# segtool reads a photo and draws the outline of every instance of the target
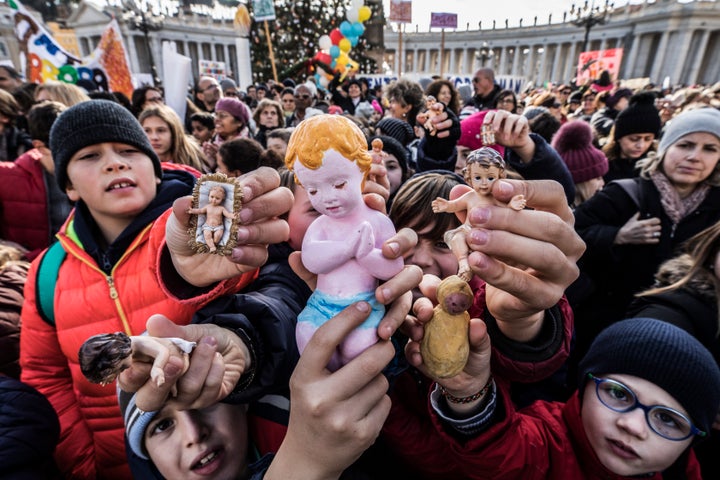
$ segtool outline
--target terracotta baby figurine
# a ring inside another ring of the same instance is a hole
[[[369,318],[347,337],[329,363],[328,368],[335,370],[378,341],[376,329],[384,314],[384,306],[375,299],[375,291],[380,280],[387,280],[403,269],[403,259],[388,260],[381,253],[382,244],[395,233],[394,226],[387,216],[366,206],[362,196],[362,189],[372,162],[364,135],[354,123],[340,115],[318,115],[302,121],[291,135],[285,160],[287,167],[295,173],[296,179],[306,191],[312,205],[321,214],[308,228],[301,247],[302,261],[306,268],[317,275],[317,288],[298,318],[296,331],[297,345],[301,354],[316,329],[351,303],[367,301],[373,307]]]
[[[224,235],[225,229],[224,218],[232,219],[238,214],[227,210],[223,205],[226,195],[224,187],[217,185],[210,188],[208,195],[208,204],[200,208],[189,208],[187,213],[194,214],[202,214],[206,215],[206,219],[202,227],[203,236],[211,254],[218,251],[218,245]]]
[[[432,208],[434,213],[447,212],[469,211],[474,207],[490,205],[505,205],[496,201],[491,193],[493,182],[506,177],[504,160],[497,151],[488,147],[483,147],[470,153],[467,158],[467,164],[464,170],[465,181],[474,189],[454,200],[448,200],[439,197],[432,202]],[[470,229],[470,224],[466,221],[463,225],[445,233],[444,240],[458,259],[458,276],[466,281],[470,281],[473,275],[467,260],[469,249],[466,242],[466,236]],[[525,209],[526,201],[523,195],[515,195],[507,205],[517,211]]]
[[[122,371],[131,366],[133,361],[152,363],[151,378],[155,381],[157,386],[161,386],[165,381],[163,369],[170,356],[171,351],[182,352],[185,363],[185,371],[189,365],[189,356],[196,344],[179,338],[162,338],[143,335],[139,336],[129,336],[122,332],[95,335],[87,339],[80,348],[78,356],[82,373],[90,382],[105,385],[112,383]]]
[[[424,335],[421,343],[420,350],[423,360],[430,374],[435,378],[447,378],[455,376],[461,372],[467,362],[469,351],[468,329],[470,316],[467,311],[473,301],[473,293],[468,283],[456,275],[452,275],[441,282],[437,289],[437,299],[439,304],[435,306],[432,319],[424,327]]]

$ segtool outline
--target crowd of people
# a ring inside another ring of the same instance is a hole
[[[130,96],[59,82],[28,84],[13,67],[0,65],[0,402],[0,451],[2,478],[433,479],[695,479],[720,477],[720,310],[720,85],[632,89],[607,73],[580,86],[570,82],[517,91],[502,89],[490,68],[476,70],[469,86],[444,79],[399,79],[379,87],[360,75],[335,78],[324,87],[299,77],[239,87],[232,79],[201,76],[189,92],[183,117],[165,104],[162,87],[142,85]],[[468,359],[460,374],[436,378],[423,360],[423,328],[432,318],[439,282],[454,274],[466,278],[472,293],[467,329]],[[121,331],[129,336],[178,337],[196,344],[191,354],[169,350],[162,385],[150,378],[151,361],[140,356],[111,384],[90,384],[81,371],[77,351],[90,336]],[[230,254],[209,240],[210,252],[197,253],[192,215],[209,212],[195,204],[194,189],[202,175],[225,174],[241,197],[241,209],[232,213],[222,206],[228,192],[216,186],[217,226],[237,221]],[[362,284],[381,277],[380,287],[349,305],[325,305],[328,290]],[[345,218],[317,200],[332,197],[362,208],[362,216]],[[363,348],[334,361],[359,324],[364,326]],[[295,332],[307,304],[330,319]],[[363,224],[384,225],[375,239]],[[342,267],[349,261],[366,266],[361,273]],[[316,161],[334,175],[327,183]],[[380,263],[399,267],[380,275]],[[361,185],[362,196],[344,192]],[[374,243],[372,263],[365,242]]]

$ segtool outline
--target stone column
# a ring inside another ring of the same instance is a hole
[[[671,84],[676,84],[684,80],[683,72],[686,56],[690,51],[694,30],[685,30],[679,40],[679,49],[676,51],[682,54],[676,57],[676,63],[674,67],[674,70],[670,76]]]
[[[653,66],[650,77],[652,79],[650,80],[658,83],[662,81],[660,77],[661,77],[664,65],[664,61],[666,53],[668,40],[670,32],[666,31],[661,34],[661,39],[654,57]]]
[[[698,77],[703,59],[708,46],[710,34],[710,30],[704,30],[701,35],[697,48],[694,49],[695,55],[690,68],[687,74],[686,82],[689,84],[697,83]]]

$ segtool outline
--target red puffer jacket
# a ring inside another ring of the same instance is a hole
[[[13,241],[22,245],[30,251],[27,256],[30,260],[34,259],[41,251],[49,245],[50,237],[50,223],[47,206],[47,193],[43,174],[44,170],[40,162],[41,154],[39,150],[33,149],[18,157],[15,162],[0,162],[0,238]]]
[[[55,291],[54,309],[56,326],[52,326],[41,319],[36,306],[36,279],[40,256],[31,266],[25,291],[26,300],[22,312],[21,351],[22,380],[37,389],[48,398],[59,415],[61,427],[61,439],[55,454],[58,465],[66,477],[77,479],[104,478],[132,478],[126,460],[124,444],[124,427],[118,404],[115,383],[103,387],[88,382],[81,373],[78,361],[78,350],[87,337],[100,333],[122,331],[130,335],[142,334],[149,315],[160,313],[183,325],[188,324],[194,312],[204,304],[222,294],[236,291],[254,278],[255,272],[218,284],[212,291],[191,300],[181,301],[169,297],[161,286],[157,272],[165,236],[165,225],[171,211],[167,211],[138,235],[107,277],[77,242],[73,227],[74,211],[58,236],[68,254],[60,269]]]

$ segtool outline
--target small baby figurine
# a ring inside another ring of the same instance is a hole
[[[232,219],[238,214],[227,210],[223,205],[226,194],[225,188],[219,185],[210,188],[208,195],[208,204],[203,207],[197,208],[190,208],[186,211],[190,214],[202,214],[206,215],[206,220],[202,228],[203,236],[211,254],[218,251],[218,245],[224,235],[225,229],[224,218]]]
[[[450,378],[460,373],[467,362],[469,351],[468,331],[470,316],[467,311],[473,303],[473,293],[468,283],[456,275],[452,275],[441,282],[437,289],[438,305],[435,306],[432,319],[424,327],[424,334],[420,348],[421,355],[429,373],[435,378]]]
[[[482,147],[468,154],[464,175],[466,181],[473,189],[455,200],[450,201],[439,197],[432,202],[432,208],[434,213],[447,212],[469,211],[473,208],[480,206],[495,205],[503,205],[495,200],[491,193],[493,182],[498,179],[506,177],[504,160],[497,151],[488,147]],[[458,260],[459,265],[458,276],[466,281],[471,281],[472,273],[467,260],[469,248],[465,239],[471,228],[467,220],[464,224],[457,228],[446,232],[444,240],[453,252]],[[523,195],[515,195],[508,204],[511,208],[518,211],[525,208],[526,201]]]
[[[436,98],[430,95],[426,97],[426,110],[418,114],[416,118],[417,124],[421,125],[428,130],[431,136],[435,136],[437,132],[437,129],[431,119],[437,115],[442,109],[442,104],[437,102]]]
[[[161,386],[165,381],[163,369],[170,356],[171,351],[182,352],[185,363],[184,371],[189,367],[189,355],[197,344],[178,338],[163,338],[147,336],[129,336],[122,332],[95,335],[87,339],[80,348],[78,356],[82,373],[90,382],[99,384],[104,386],[114,381],[123,370],[130,367],[133,361],[152,363],[151,378],[155,381],[157,386]]]
[[[387,216],[366,206],[362,196],[362,188],[369,172],[372,160],[363,133],[353,122],[339,115],[319,115],[307,119],[300,123],[290,138],[285,161],[288,169],[294,171],[297,181],[306,191],[312,205],[321,214],[307,229],[301,249],[302,261],[306,268],[317,275],[317,288],[298,318],[296,330],[297,346],[301,354],[316,329],[350,304],[359,301],[367,301],[373,309],[368,319],[351,333],[340,346],[328,365],[329,369],[336,370],[377,341],[376,329],[384,314],[384,306],[375,299],[375,291],[380,280],[390,279],[403,269],[403,259],[388,260],[381,253],[382,244],[395,233],[394,226]]]

